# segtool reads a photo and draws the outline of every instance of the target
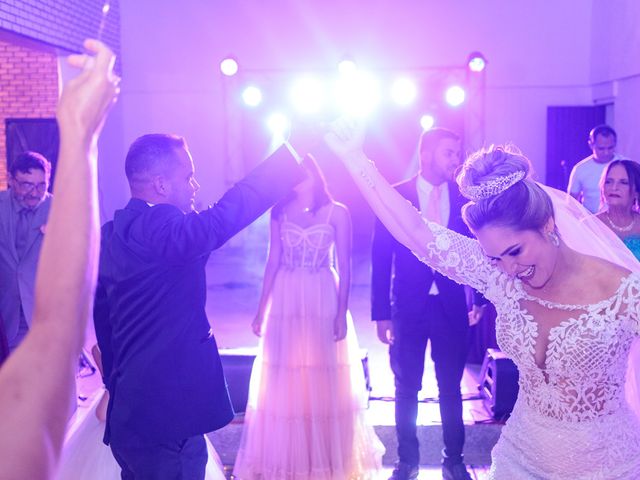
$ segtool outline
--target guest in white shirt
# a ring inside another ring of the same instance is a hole
[[[589,210],[594,213],[600,209],[600,193],[599,182],[605,168],[611,161],[625,159],[620,155],[616,154],[617,135],[614,129],[607,125],[598,125],[590,131],[588,143],[593,153],[579,162],[572,169],[569,181],[568,192],[582,203]]]

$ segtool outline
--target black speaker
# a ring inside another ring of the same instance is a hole
[[[480,383],[479,388],[484,406],[492,417],[497,420],[502,420],[507,418],[511,413],[517,397],[519,388],[518,381],[519,376],[517,368],[513,361],[497,348],[488,348],[483,362],[480,374]]]
[[[226,380],[231,401],[235,413],[242,413],[246,411],[251,373],[254,361],[257,354],[257,348],[237,348],[233,349],[221,349],[219,351]],[[361,348],[360,353],[366,388],[369,394],[371,390],[368,361],[368,351]]]
[[[257,353],[258,348],[237,348],[233,349],[220,349],[220,355],[230,397],[233,408],[236,414],[245,412],[248,399],[249,386],[252,367]]]

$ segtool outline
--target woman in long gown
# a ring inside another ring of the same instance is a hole
[[[302,161],[309,178],[296,187],[291,195],[272,210],[270,246],[259,310],[251,328],[261,339],[259,354],[252,372],[249,397],[241,443],[233,475],[242,480],[351,480],[373,478],[380,467],[383,448],[372,427],[366,420],[367,394],[357,340],[348,310],[350,271],[351,227],[348,209],[329,197],[323,177],[312,157],[308,156]],[[333,266],[334,248],[337,258],[338,276]]]
[[[86,412],[77,411],[75,416],[79,416],[74,428],[68,431],[63,448],[60,464],[56,476],[56,480],[77,480],[81,479],[100,480],[117,480],[121,478],[121,469],[108,446],[103,443],[109,392],[102,386],[96,393],[88,405]],[[209,440],[205,437],[209,457],[206,467],[205,480],[225,480],[225,475],[217,453]],[[100,372],[102,375],[102,367],[100,351],[96,345],[92,350],[93,357]]]
[[[391,233],[426,263],[458,282],[468,284],[484,294],[495,306],[498,313],[496,329],[500,347],[518,365],[520,391],[516,405],[492,453],[491,479],[640,479],[640,423],[625,400],[625,376],[630,345],[640,334],[640,279],[638,263],[607,228],[600,228],[595,239],[585,224],[570,213],[572,208],[585,209],[563,195],[552,201],[553,189],[543,188],[529,178],[529,161],[512,147],[493,147],[473,154],[466,161],[457,180],[462,193],[470,199],[462,214],[478,240],[468,239],[434,223],[427,222],[393,190],[362,152],[364,132],[359,123],[343,119],[335,123],[325,140],[346,165],[368,202]],[[604,242],[612,248],[599,249],[595,244]],[[594,229],[604,225],[593,217]],[[601,253],[601,257],[581,253]],[[619,259],[618,265],[608,260]]]

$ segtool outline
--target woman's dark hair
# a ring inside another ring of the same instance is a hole
[[[311,177],[313,181],[313,201],[309,211],[314,215],[323,206],[333,201],[332,197],[328,190],[326,180],[315,159],[311,154],[307,154],[302,160],[301,165]],[[296,191],[292,189],[287,196],[275,205],[272,210],[272,216],[276,218],[280,217],[285,207],[297,197]]]

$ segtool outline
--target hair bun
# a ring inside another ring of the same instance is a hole
[[[469,199],[475,201],[498,195],[518,182],[528,177],[531,170],[531,165],[529,161],[514,144],[492,145],[487,148],[480,149],[469,156],[464,163],[461,171],[457,177],[457,182],[463,195]]]

